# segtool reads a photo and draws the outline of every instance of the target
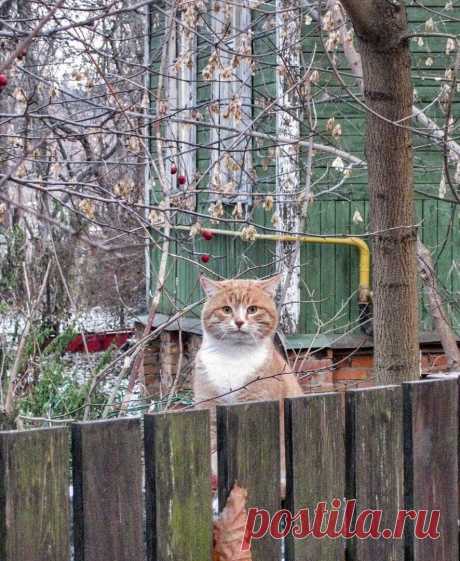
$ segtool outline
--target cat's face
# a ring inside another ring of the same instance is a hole
[[[275,333],[278,321],[278,316],[274,299],[276,288],[281,280],[281,274],[262,281],[252,280],[235,280],[215,281],[202,276],[200,282],[207,296],[207,300],[203,308],[202,321],[205,331],[216,339],[225,342],[253,345]]]

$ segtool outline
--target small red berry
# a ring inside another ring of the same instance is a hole
[[[6,75],[4,74],[0,74],[0,88],[2,88],[6,87],[8,83],[8,79]]]
[[[183,175],[179,175],[178,177],[178,181],[179,185],[184,185],[186,182],[186,177]]]
[[[204,263],[208,263],[210,259],[210,256],[207,254],[203,254],[200,259]]]
[[[170,173],[173,175],[177,173],[177,166],[174,164],[172,164],[170,169]]]
[[[214,235],[211,231],[207,230],[202,230],[201,234],[204,240],[208,241],[212,239],[214,236]]]

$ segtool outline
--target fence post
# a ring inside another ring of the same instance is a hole
[[[287,507],[293,515],[303,508],[308,508],[312,518],[316,505],[320,502],[326,502],[326,509],[330,512],[332,499],[340,499],[342,508],[345,494],[345,426],[344,396],[340,393],[324,393],[289,399],[285,401],[287,466]],[[326,561],[339,561],[344,559],[345,545],[343,538],[333,539],[329,538],[317,539],[311,536],[294,539],[290,536],[287,541],[287,561],[303,561],[308,559]]]
[[[403,508],[403,437],[402,390],[401,386],[387,386],[368,389],[346,391],[346,455],[347,459],[346,486],[346,499],[356,499],[356,512],[360,513],[366,509],[382,510],[382,517],[380,526],[382,530],[393,530],[398,511]],[[402,539],[354,539],[347,542],[348,558],[354,561],[367,561],[374,560],[385,561],[402,560],[404,555],[404,543]],[[369,526],[369,519],[365,527]]]
[[[406,540],[407,554],[406,561],[458,560],[459,546],[458,537],[458,379],[441,379],[403,383],[404,397],[405,475],[405,509],[418,511],[428,509],[428,517],[433,510],[440,510],[439,529],[439,539],[417,539],[414,535],[415,522],[407,520],[406,525]],[[428,519],[424,526],[428,527]]]
[[[209,424],[209,412],[199,411],[163,413],[145,416],[144,426],[145,440],[147,555],[148,561],[210,561],[212,553],[212,523]]]
[[[268,510],[271,516],[281,507],[280,494],[280,405],[278,401],[244,403],[217,407],[217,419],[219,506],[221,511],[235,482],[248,490],[248,508],[253,507]],[[278,561],[281,557],[281,542],[268,535],[260,540],[254,541],[252,545],[252,561]]]
[[[70,555],[69,540],[69,444],[68,430],[59,428],[23,431],[0,432],[0,561],[68,561]]]
[[[144,541],[142,488],[142,448],[139,419],[122,419],[118,420],[74,423],[72,427],[72,443],[74,494],[74,525],[75,561],[100,561],[105,558],[114,561],[144,561],[145,554]]]

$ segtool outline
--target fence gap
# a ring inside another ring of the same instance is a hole
[[[347,460],[346,481],[346,499],[356,499],[356,512],[360,513],[366,509],[377,509],[382,511],[381,530],[392,530],[398,512],[403,506],[403,440],[402,389],[400,385],[346,391],[346,456]],[[347,542],[347,558],[354,561],[385,560],[401,560],[404,555],[404,544],[402,539],[354,539]],[[354,518],[352,528],[357,520]]]
[[[423,509],[440,511],[439,531],[440,535],[439,539],[417,539],[414,535],[415,522],[407,520],[406,525],[406,561],[425,561],[458,559],[458,404],[458,383],[456,379],[429,380],[403,383],[404,407],[405,464],[405,509],[419,511]]]
[[[343,508],[343,499],[345,495],[345,437],[344,406],[343,394],[333,393],[327,393],[289,399],[285,401],[287,466],[288,479],[286,505],[293,515],[303,508],[308,508],[312,518],[316,505],[321,501],[325,501],[327,510],[330,511],[332,499],[339,499]],[[329,538],[317,539],[310,536],[300,539],[287,538],[287,561],[303,561],[307,559],[326,561],[340,561],[344,559],[345,545],[343,538],[333,539]]]
[[[44,561],[50,559],[54,561],[68,561],[70,556],[69,537],[70,530],[69,521],[69,438],[67,429],[58,428],[23,431],[0,432],[0,561]]]
[[[143,480],[142,459],[142,445],[139,419],[122,419],[118,420],[76,423],[72,425],[72,441],[74,496],[74,527],[75,561],[100,561],[105,558],[114,561],[145,561],[143,514],[142,485]]]
[[[145,416],[144,429],[145,435],[147,549],[149,561],[210,561],[212,553],[212,520],[209,427],[209,411],[192,411],[188,412],[166,413]]]
[[[265,402],[256,402],[217,407],[217,422],[219,507],[221,511],[235,482],[248,490],[248,508],[253,507],[269,510],[271,517],[281,507],[280,494],[280,406],[278,401],[269,401]],[[281,541],[273,539],[269,535],[252,543],[252,561],[278,561],[281,557]]]

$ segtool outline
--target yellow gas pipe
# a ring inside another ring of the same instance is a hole
[[[255,234],[253,240],[262,240],[308,243],[316,243],[334,245],[345,245],[355,247],[359,253],[359,278],[358,303],[365,305],[369,304],[371,299],[370,282],[370,253],[369,248],[366,242],[360,238],[352,237],[327,237],[280,234]],[[205,230],[213,234],[234,237],[242,237],[241,231],[222,230],[213,228],[206,227]],[[176,226],[175,229],[189,231],[191,227],[183,226]]]

